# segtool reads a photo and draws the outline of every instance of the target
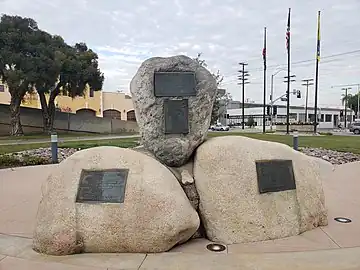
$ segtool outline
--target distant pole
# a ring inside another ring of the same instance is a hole
[[[247,81],[246,75],[247,76],[249,76],[248,72],[246,71],[245,70],[246,63],[240,63],[238,64],[242,66],[242,68],[240,71],[239,69],[240,75],[239,77],[240,83],[238,83],[242,85],[242,129],[246,128],[245,127],[245,112],[244,108],[245,104],[245,84],[249,83]]]
[[[270,119],[270,129],[272,132],[273,128],[273,95],[274,89],[273,84],[274,76],[272,73],[271,78],[271,87],[270,102],[271,109],[270,114],[271,112]]]
[[[318,115],[317,116],[318,98],[318,80],[319,70],[320,52],[320,11],[318,11],[318,19],[317,38],[317,45],[316,62],[315,81],[315,100],[314,113],[315,117],[314,126],[314,132],[316,135],[317,131]]]
[[[263,133],[266,133],[266,126],[265,128],[266,120],[266,116],[265,118],[266,112],[266,68],[267,70],[266,65],[266,26],[264,29],[264,46],[263,51],[264,69],[264,76],[263,81],[264,79],[263,102]]]
[[[279,72],[284,71],[286,70],[284,69],[280,69],[278,70],[274,73],[271,76],[271,91],[270,98],[271,114],[271,118],[270,116],[271,122],[271,131],[273,130],[272,127],[273,123],[274,105],[274,78]]]
[[[360,84],[358,84],[357,87],[358,87],[357,100],[357,117],[359,120],[360,116]]]
[[[345,119],[344,118],[345,131],[347,128],[347,107],[348,101],[347,103],[348,95],[348,90],[352,88],[343,88],[341,89],[345,91],[344,107],[344,117]]]
[[[287,42],[288,63],[287,70],[287,79],[288,77],[287,84],[287,93],[286,91],[287,97],[287,108],[286,127],[286,134],[289,134],[289,124],[290,106],[290,20],[291,8],[289,8],[288,19],[286,36]]]
[[[314,80],[312,79],[305,79],[301,81],[305,82],[305,83],[301,85],[306,86],[306,93],[305,110],[305,123],[307,123],[308,119],[308,92],[309,86],[313,85],[314,84],[310,82]]]
[[[242,68],[243,77],[242,80],[242,128],[244,131],[245,125],[244,121],[245,117],[244,118],[245,113],[244,109],[245,103],[244,101],[245,97],[245,66],[243,63]]]

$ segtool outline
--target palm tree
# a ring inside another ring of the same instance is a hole
[[[346,107],[352,109],[357,115],[358,105],[358,94],[353,95],[351,94],[346,95],[348,96],[343,95],[342,99],[342,103],[344,106],[346,101]]]

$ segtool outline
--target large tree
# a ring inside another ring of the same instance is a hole
[[[98,66],[98,58],[97,54],[88,48],[85,43],[77,43],[74,47],[68,46],[60,37],[56,36],[53,39],[52,49],[54,53],[53,61],[50,64],[51,68],[51,72],[37,84],[36,88],[39,95],[43,115],[44,129],[45,132],[52,132],[56,107],[55,102],[56,97],[61,93],[72,97],[83,96],[86,90],[95,91],[101,90],[103,85],[104,77]],[[49,93],[49,97],[47,100],[45,93]]]
[[[17,16],[2,15],[0,25],[0,75],[2,82],[8,85],[11,97],[10,104],[10,110],[11,118],[10,122],[11,126],[11,135],[22,135],[23,132],[20,120],[20,108],[21,102],[27,92],[33,92],[37,74],[35,68],[39,60],[41,53],[41,49],[38,45],[39,41],[38,27],[36,22],[29,18],[24,18]]]
[[[231,99],[232,99],[231,95],[228,92],[224,91],[219,91],[219,87],[224,78],[221,74],[219,70],[215,73],[212,73],[212,74],[216,81],[218,89],[217,90],[215,101],[212,109],[211,120],[211,124],[216,124],[222,112],[220,111],[221,107],[226,107]],[[198,53],[196,58],[193,59],[198,62],[201,66],[206,67],[207,67],[207,64],[205,60],[201,59],[201,57],[202,53]]]
[[[101,90],[104,78],[98,66],[98,55],[88,48],[85,43],[78,43],[74,46],[68,46],[60,36],[53,36],[46,32],[39,29],[36,22],[32,19],[13,16],[3,15],[1,19],[0,28],[0,74],[2,81],[8,84],[11,96],[10,110],[11,112],[11,135],[19,135],[23,134],[20,120],[20,107],[21,101],[27,92],[38,91],[43,115],[44,131],[48,132],[52,131],[53,127],[55,110],[55,98],[61,93],[74,97],[83,95],[87,87],[92,91]],[[48,100],[45,94],[49,94]]]

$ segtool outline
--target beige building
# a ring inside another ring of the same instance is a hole
[[[102,107],[103,117],[109,117],[123,120],[132,121],[136,121],[133,103],[131,97],[127,94],[119,91],[117,92],[102,92]]]
[[[131,97],[127,94],[120,92],[91,91],[87,89],[83,96],[72,98],[65,95],[60,95],[56,97],[55,103],[57,108],[61,111],[77,114],[79,113],[97,116],[98,117],[105,117],[114,118],[127,121],[136,121],[135,114]],[[40,100],[38,94],[35,92],[31,94],[26,94],[21,104],[22,107],[27,107],[41,109]],[[11,97],[9,90],[6,84],[2,84],[0,80],[0,104],[5,104],[9,105]]]

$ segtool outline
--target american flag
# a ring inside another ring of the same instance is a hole
[[[291,8],[289,8],[288,19],[287,25],[286,36],[286,47],[287,51],[289,51],[290,41],[290,16]]]
[[[262,52],[263,59],[264,63],[264,67],[266,70],[266,26],[264,29],[264,46]]]

